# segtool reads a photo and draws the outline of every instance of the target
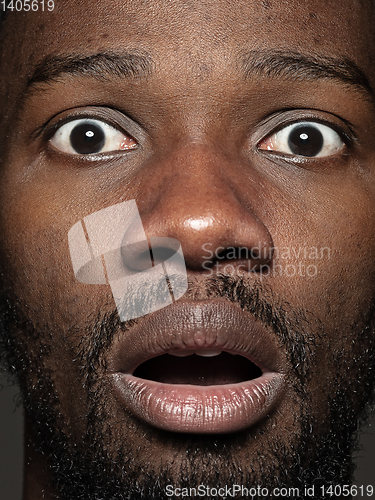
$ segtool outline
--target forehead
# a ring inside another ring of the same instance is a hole
[[[83,0],[64,0],[64,2],[55,1],[55,9],[51,12],[26,12],[10,16],[5,28],[5,35],[12,36],[12,51],[19,48],[17,63],[34,64],[45,56],[52,53],[91,53],[104,48],[117,49],[121,47],[143,49],[161,61],[168,51],[168,61],[181,61],[181,55],[192,63],[216,63],[227,64],[226,58],[233,58],[238,50],[251,50],[269,47],[281,49],[286,48],[307,53],[344,54],[354,59],[362,66],[367,66],[373,62],[374,42],[373,28],[375,18],[372,0],[314,0],[307,2],[303,0],[239,0],[235,2],[228,0],[171,0],[167,2],[159,0],[128,1],[100,0],[89,4]],[[4,59],[9,59],[9,47],[4,54]]]

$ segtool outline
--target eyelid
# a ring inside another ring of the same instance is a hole
[[[318,110],[302,109],[289,109],[279,111],[265,118],[257,125],[256,129],[252,135],[251,141],[256,150],[259,143],[271,135],[276,133],[286,127],[299,122],[306,122],[322,124],[334,130],[348,147],[353,146],[358,140],[354,131],[351,123],[344,119],[333,114]]]
[[[36,139],[42,137],[44,144],[48,142],[60,127],[69,122],[80,119],[84,119],[101,121],[138,141],[137,142],[140,149],[146,141],[149,141],[149,137],[145,130],[138,123],[123,112],[108,106],[83,106],[62,111],[52,117],[32,134],[32,139]]]
[[[137,149],[138,143],[131,135],[101,120],[89,118],[75,118],[57,127],[57,129],[48,142],[58,151],[64,154],[80,157],[88,157],[108,155],[127,152]],[[78,143],[74,140],[73,131],[80,130],[78,137]],[[99,133],[99,138],[96,134]]]
[[[130,133],[118,126],[118,124],[109,122],[97,117],[93,116],[90,114],[84,114],[77,116],[64,118],[52,125],[47,125],[44,131],[47,135],[47,140],[50,140],[63,126],[76,121],[84,121],[84,120],[104,123],[105,125],[117,130],[118,131],[131,137],[133,136]]]
[[[257,148],[265,153],[270,153],[278,155],[282,155],[293,158],[297,157],[305,160],[331,158],[334,156],[341,155],[347,150],[348,145],[340,133],[336,132],[333,127],[314,121],[305,121],[295,122],[283,127],[277,131],[272,132],[265,138],[258,143]],[[315,140],[319,141],[314,143],[314,138],[310,143],[311,133],[315,134]],[[298,140],[295,142],[291,139],[292,135],[298,133],[293,138]],[[308,142],[303,143],[299,142],[302,138]],[[318,147],[318,149],[314,149],[314,145]],[[318,131],[318,138],[316,135]]]

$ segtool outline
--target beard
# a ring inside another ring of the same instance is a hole
[[[109,410],[108,392],[104,376],[108,353],[117,335],[129,333],[137,320],[121,323],[116,311],[109,313],[98,312],[95,318],[84,329],[70,325],[69,333],[75,330],[81,341],[74,352],[87,402],[83,439],[76,439],[65,421],[63,405],[55,380],[53,368],[55,333],[46,325],[35,325],[25,313],[15,297],[10,306],[2,306],[3,330],[1,340],[4,364],[19,377],[26,417],[35,437],[38,452],[44,455],[50,471],[54,488],[60,500],[103,500],[168,499],[176,488],[187,497],[197,496],[198,487],[207,493],[206,498],[214,497],[215,489],[228,487],[230,491],[220,498],[231,498],[233,484],[246,489],[237,490],[236,498],[257,498],[272,497],[273,488],[298,488],[299,498],[323,498],[321,486],[351,484],[354,470],[352,455],[360,422],[366,419],[366,410],[373,397],[373,374],[375,366],[374,324],[375,304],[348,328],[347,350],[334,350],[330,352],[332,367],[330,380],[326,382],[329,395],[326,414],[317,416],[313,404],[313,396],[309,383],[317,371],[318,351],[321,344],[329,349],[323,325],[311,314],[281,301],[259,281],[249,284],[245,278],[220,275],[208,278],[200,288],[189,282],[188,298],[222,298],[238,305],[271,328],[287,355],[290,372],[289,383],[293,389],[293,427],[287,436],[275,429],[275,416],[271,415],[267,422],[237,433],[218,435],[179,434],[155,429],[131,417],[122,423],[114,422]],[[159,443],[161,450],[173,450],[173,459],[161,462],[159,457],[147,455],[147,447],[157,449]],[[255,452],[249,451],[253,443],[260,443]],[[11,334],[16,325],[22,336]],[[142,436],[137,445],[131,435]],[[314,488],[314,495],[307,494],[305,488]],[[351,342],[348,335],[361,341]]]

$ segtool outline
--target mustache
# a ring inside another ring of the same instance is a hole
[[[191,300],[223,299],[237,305],[243,310],[251,314],[258,320],[271,329],[278,340],[281,349],[285,349],[291,369],[299,381],[300,390],[303,391],[304,384],[309,377],[318,339],[323,335],[323,326],[312,314],[301,309],[292,308],[287,301],[283,301],[273,292],[271,288],[263,283],[259,279],[255,281],[246,277],[219,274],[210,276],[202,280],[189,280],[184,299]],[[117,308],[108,313],[98,312],[94,321],[86,327],[86,331],[82,338],[78,356],[80,364],[83,368],[86,384],[92,387],[95,383],[98,372],[106,370],[106,354],[110,348],[116,335],[131,334],[132,327],[142,321],[141,317],[121,322]],[[142,301],[152,300],[158,293],[158,284],[154,283],[152,287],[138,288],[131,291],[124,300],[123,307],[130,308]]]

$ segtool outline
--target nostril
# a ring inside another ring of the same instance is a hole
[[[152,257],[154,261],[155,266],[168,260],[177,253],[180,247],[180,243],[176,239],[167,237],[150,237],[150,245]]]
[[[229,246],[225,248],[219,246],[216,251],[211,252],[211,258],[204,263],[206,269],[210,267],[218,272],[226,274],[235,272],[236,268],[238,270],[252,272],[262,272],[268,268],[269,263],[272,258],[272,249],[255,246],[251,247],[243,246]]]
[[[183,263],[183,256],[179,254],[180,244],[177,240],[167,237],[152,237],[149,239],[129,244],[123,244],[121,248],[121,256],[123,265],[131,271],[142,272],[159,265],[172,260],[174,265]]]
[[[145,240],[134,243],[121,246],[121,255],[123,263],[125,267],[132,271],[140,272],[145,271],[153,266],[148,240]]]

